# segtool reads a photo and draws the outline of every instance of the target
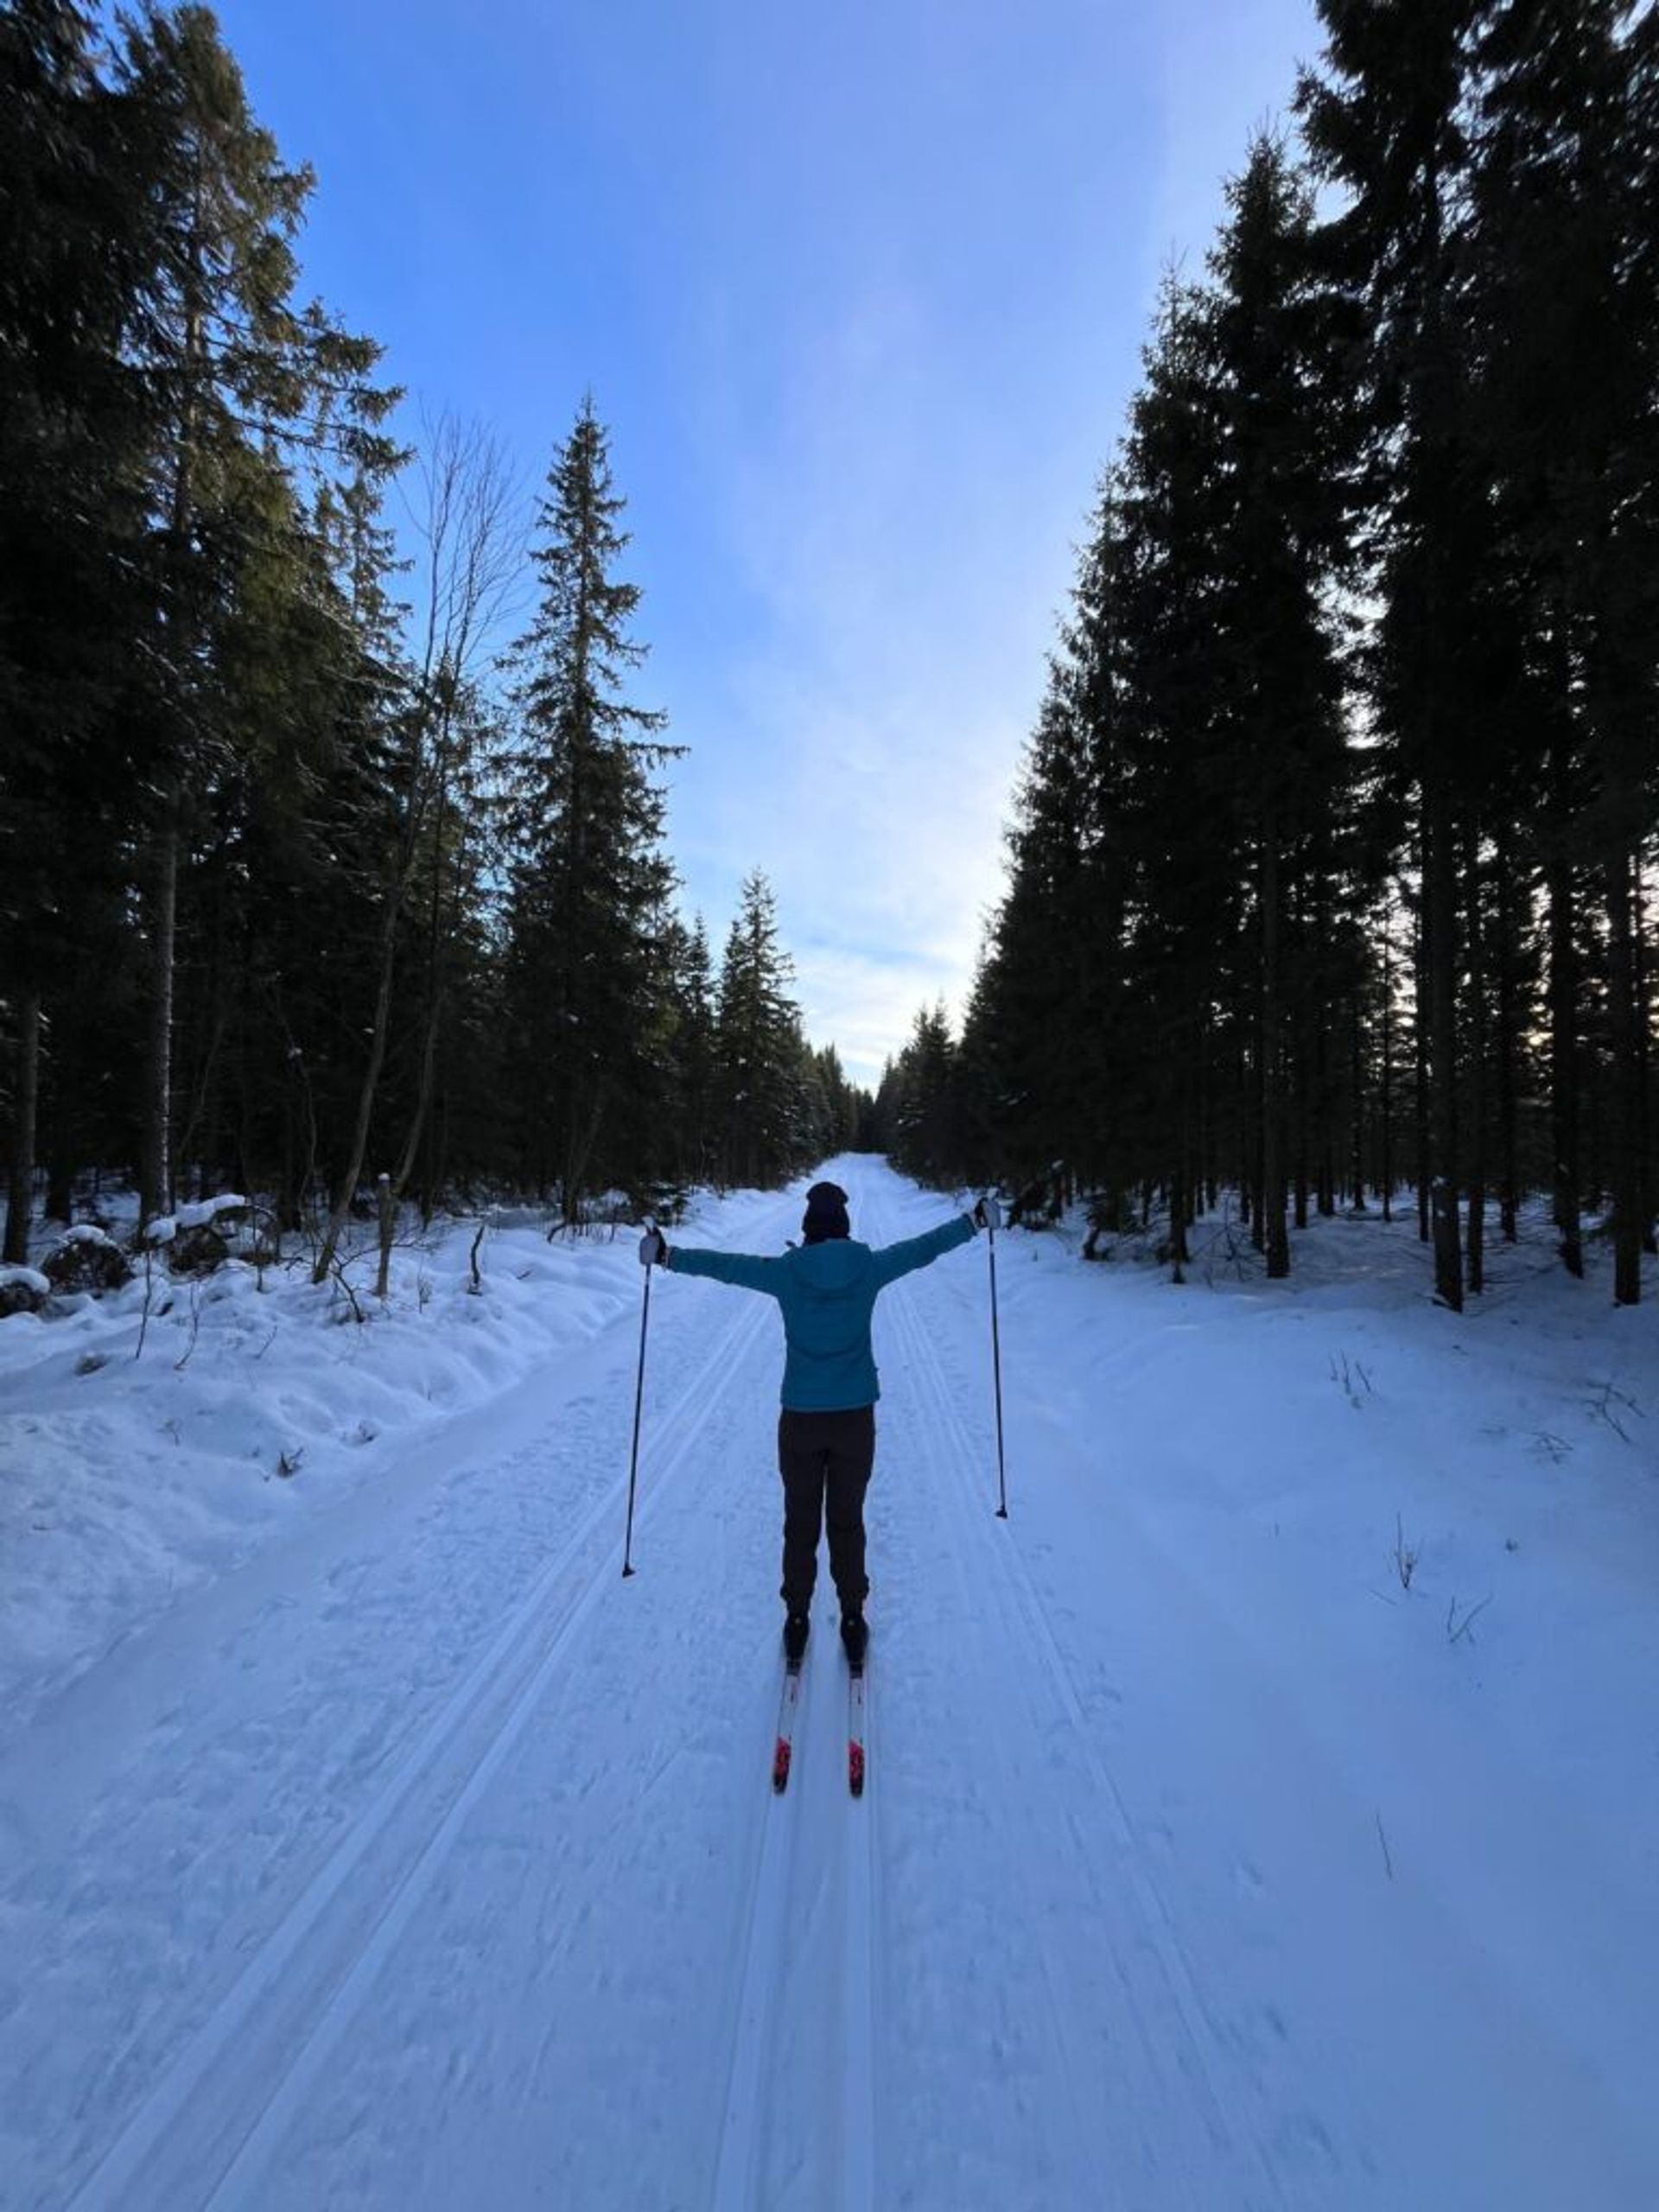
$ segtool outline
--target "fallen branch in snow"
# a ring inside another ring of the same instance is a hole
[[[1376,1815],[1376,1826],[1382,1853],[1387,1876],[1391,1882],[1394,1878],[1394,1868],[1379,1809]]]
[[[478,1255],[488,1224],[487,1217],[481,1217],[469,1253],[469,1265],[472,1277],[470,1289],[472,1295],[482,1294],[482,1280],[478,1261]]]
[[[1421,1543],[1408,1547],[1404,1541],[1401,1516],[1396,1515],[1396,1544],[1394,1555],[1396,1570],[1402,1588],[1409,1590],[1414,1572],[1421,1554]]]
[[[1364,1397],[1374,1394],[1374,1386],[1366,1369],[1357,1360],[1351,1363],[1344,1351],[1332,1354],[1329,1370],[1332,1380],[1338,1382],[1351,1406],[1357,1409],[1363,1407]]]
[[[345,1272],[346,1255],[342,1255],[337,1249],[330,1255],[327,1272],[331,1274],[350,1302],[354,1320],[360,1325],[365,1321],[365,1317]]]
[[[1611,1377],[1602,1387],[1600,1397],[1588,1402],[1592,1414],[1603,1419],[1627,1445],[1632,1440],[1620,1420],[1611,1411],[1611,1402],[1615,1400],[1630,1412],[1642,1418],[1643,1410],[1638,1402],[1626,1393],[1618,1389]]]
[[[1457,1618],[1458,1600],[1454,1593],[1448,1611],[1446,1628],[1448,1641],[1453,1644],[1467,1634],[1471,1643],[1475,1640],[1470,1633],[1473,1622],[1492,1600],[1490,1592],[1487,1597],[1467,1610],[1460,1622]]]
[[[1255,1248],[1247,1231],[1238,1229],[1232,1221],[1230,1198],[1224,1220],[1198,1249],[1197,1260],[1202,1266],[1206,1286],[1214,1287],[1217,1265],[1225,1266],[1240,1282],[1262,1273],[1266,1264],[1261,1254]]]

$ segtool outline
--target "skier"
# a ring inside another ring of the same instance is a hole
[[[867,1646],[864,1497],[873,1465],[878,1378],[870,1341],[874,1300],[887,1285],[972,1239],[976,1228],[1000,1225],[994,1197],[924,1235],[877,1250],[851,1238],[847,1194],[833,1182],[818,1182],[807,1193],[801,1246],[772,1257],[669,1246],[655,1227],[641,1236],[640,1262],[763,1292],[779,1300],[787,1345],[777,1441],[785,1497],[782,1597],[785,1606],[784,1647],[787,1664],[798,1667],[807,1643],[821,1525],[828,1524],[830,1567],[842,1608],[841,1636],[851,1666],[861,1669]]]

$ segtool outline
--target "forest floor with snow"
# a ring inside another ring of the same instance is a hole
[[[386,1305],[269,1268],[149,1286],[0,1321],[0,2208],[685,2208],[1349,2212],[1646,2212],[1659,2201],[1659,1269],[1640,1308],[1613,1308],[1605,1253],[1573,1283],[1534,1223],[1462,1317],[1434,1307],[1414,1220],[1329,1219],[1294,1238],[1294,1277],[1273,1287],[1217,1231],[1184,1286],[1128,1259],[1087,1266],[1071,1231],[1005,1232],[996,1249],[1009,1518],[999,1520],[985,1239],[894,1285],[878,1306],[868,1792],[844,1787],[844,1671],[822,1580],[790,1790],[766,1788],[779,1687],[775,1309],[713,1282],[652,1277],[632,1580],[620,1574],[642,1300],[632,1233],[551,1241],[524,1215],[491,1226],[471,1288],[468,1222],[400,1249]],[[868,1242],[914,1235],[951,1211],[870,1158],[833,1163]],[[684,1240],[773,1252],[798,1230],[801,1190],[700,1200]]]

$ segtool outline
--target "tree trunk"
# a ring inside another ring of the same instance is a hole
[[[1429,1045],[1429,1186],[1436,1296],[1452,1311],[1462,1311],[1463,1293],[1458,1203],[1457,1030],[1456,1017],[1456,855],[1449,796],[1432,766],[1426,779],[1424,829]]]
[[[389,1295],[390,1266],[395,1236],[397,1203],[390,1176],[383,1172],[377,1179],[378,1242],[378,1258],[375,1296],[384,1305]]]
[[[1429,997],[1427,939],[1426,898],[1422,895],[1427,880],[1427,839],[1423,841],[1425,862],[1414,931],[1414,1103],[1416,1150],[1415,1168],[1419,1241],[1427,1244],[1431,1235],[1430,1200],[1429,1030],[1428,1013]]]
[[[1394,1167],[1393,1077],[1394,1033],[1392,896],[1384,900],[1383,938],[1381,1086],[1380,1090],[1380,1150],[1379,1165],[1383,1221],[1391,1224],[1395,1175]]]
[[[1362,997],[1357,986],[1351,1007],[1351,1164],[1350,1175],[1353,1212],[1365,1213],[1365,1143]]]
[[[35,1174],[42,998],[37,990],[26,990],[19,1001],[15,1098],[5,1232],[0,1259],[9,1265],[27,1265]]]
[[[177,771],[162,792],[161,819],[151,856],[149,959],[150,990],[145,1091],[139,1166],[140,1225],[171,1211],[173,1198],[172,1056],[178,888],[184,787]],[[189,605],[191,595],[185,588],[194,520],[196,448],[206,359],[203,212],[205,188],[199,168],[194,185],[194,216],[182,270],[184,331],[179,361],[180,410],[168,518],[167,566],[175,609]],[[184,687],[192,641],[188,620],[180,620],[168,644],[175,686]],[[167,739],[176,748],[181,741],[175,728]]]
[[[416,1102],[403,1152],[392,1179],[392,1198],[401,1199],[420,1155],[435,1088],[438,1041],[447,996],[443,956],[443,842],[449,791],[442,765],[448,758],[448,731],[447,717],[441,726],[438,745],[440,767],[433,832],[433,862],[430,907],[428,920],[427,984]],[[429,1220],[429,1195],[423,1201],[423,1221]],[[456,855],[456,874],[459,881],[461,858]]]
[[[1484,1289],[1484,1266],[1485,1190],[1484,1128],[1485,988],[1479,830],[1471,823],[1465,835],[1465,882],[1467,917],[1468,1029],[1467,1204],[1466,1287],[1471,1294],[1480,1294]]]
[[[149,996],[144,1100],[139,1169],[140,1226],[172,1211],[171,1053],[172,1050],[180,831],[181,797],[176,783],[163,794],[162,822],[153,847],[149,904]]]
[[[385,1056],[395,965],[397,930],[402,901],[402,881],[390,891],[381,932],[380,968],[369,1058],[360,1089],[351,1153],[336,1193],[331,1215],[313,1268],[312,1281],[318,1286],[326,1281],[340,1243],[363,1170],[377,1090]]]
[[[1262,918],[1261,1062],[1262,1081],[1261,1202],[1262,1239],[1268,1279],[1284,1279],[1291,1272],[1286,1211],[1287,1205],[1284,1113],[1281,1059],[1281,896],[1276,825],[1270,816],[1263,826],[1260,864]]]
[[[77,1163],[72,1142],[60,1126],[54,1128],[48,1164],[48,1182],[43,1215],[47,1220],[68,1224],[73,1218],[74,1185]],[[61,1111],[53,1117],[54,1123],[60,1123],[65,1117]]]
[[[1558,755],[1547,873],[1548,906],[1551,1122],[1553,1142],[1553,1209],[1562,1262],[1572,1275],[1582,1279],[1580,1124],[1578,1038],[1580,973],[1574,929],[1574,885],[1567,852],[1566,763]]]
[[[1637,1151],[1643,1171],[1643,1251],[1650,1257],[1659,1253],[1659,1237],[1656,1234],[1656,1210],[1659,1208],[1659,1181],[1652,1142],[1653,1120],[1652,1054],[1653,1009],[1643,899],[1643,879],[1639,860],[1633,872],[1632,931],[1637,1001],[1638,1117]]]
[[[1645,1026],[1638,985],[1630,856],[1621,849],[1610,857],[1604,868],[1605,899],[1608,920],[1608,1039],[1610,1053],[1609,1111],[1615,1303],[1633,1306],[1640,1301],[1642,1245],[1645,1218],[1640,1137],[1642,1121],[1642,1033]]]
[[[1499,1191],[1501,1231],[1506,1244],[1517,1241],[1520,1177],[1516,1109],[1518,1036],[1516,970],[1517,927],[1511,842],[1507,829],[1497,835],[1495,861],[1497,926],[1497,970],[1498,1031],[1496,1061],[1500,1186]]]

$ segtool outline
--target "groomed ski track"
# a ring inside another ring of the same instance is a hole
[[[846,1681],[827,1577],[821,1580],[788,1792],[767,1780],[778,1686],[777,1319],[768,1300],[670,1275],[653,1295],[633,1580],[621,1580],[621,1518],[637,1319],[615,1321],[560,1369],[428,1443],[381,1484],[192,1604],[67,1693],[0,1756],[9,1952],[0,2022],[0,2206],[90,2212],[545,2206],[694,2212],[1009,2212],[1009,2208],[1474,2208],[1491,2126],[1526,2137],[1529,2082],[1582,2101],[1588,2202],[1629,2203],[1625,2138],[1478,1944],[1417,1896],[1390,1970],[1467,2005],[1467,2038],[1503,2044],[1491,2107],[1467,2115],[1464,2165],[1415,2175],[1400,2096],[1432,2097],[1433,2056],[1354,2048],[1364,1987],[1281,1988],[1273,1915],[1302,1910],[1253,1861],[1239,1775],[1252,1762],[1296,1811],[1306,1866],[1354,1884],[1331,1918],[1376,1910],[1374,1818],[1271,1669],[1114,1502],[1109,1440],[1065,1435],[1065,1404],[1010,1405],[1010,1521],[996,1519],[983,1241],[886,1293],[876,1321],[884,1392],[872,1493],[869,1782],[861,1802],[846,1789]],[[872,1162],[842,1161],[856,1233],[876,1243],[915,1233],[946,1211]],[[1181,1709],[1197,1700],[1237,1720],[1238,1771],[1198,1775],[1181,1764]],[[799,1196],[755,1202],[736,1243],[777,1250],[798,1224]],[[1020,1434],[1040,1422],[1050,1495],[1020,1491]]]

